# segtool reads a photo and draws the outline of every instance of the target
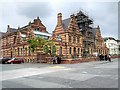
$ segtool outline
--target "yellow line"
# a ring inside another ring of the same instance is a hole
[[[48,67],[51,68],[66,68],[62,66],[51,66],[53,67]]]

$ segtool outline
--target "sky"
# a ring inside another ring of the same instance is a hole
[[[106,0],[97,2],[94,0],[85,0],[87,1],[79,0],[43,0],[45,1],[39,0],[41,1],[35,0],[18,0],[8,0],[10,1],[5,0],[1,0],[0,3],[0,31],[2,32],[6,32],[7,30],[7,25],[10,25],[11,28],[15,28],[22,27],[26,25],[31,21],[32,22],[38,15],[42,22],[46,27],[48,32],[51,33],[55,28],[57,21],[57,15],[60,11],[62,14],[62,19],[64,19],[69,18],[71,14],[76,13],[81,10],[83,10],[92,20],[93,18],[94,24],[92,25],[95,29],[99,24],[101,31],[101,33],[103,37],[112,37],[116,39],[118,39],[118,4],[117,0],[110,0]]]

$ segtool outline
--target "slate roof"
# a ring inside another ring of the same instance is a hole
[[[38,31],[34,31],[33,30],[34,34],[39,35],[47,36],[51,36],[53,35],[49,33],[45,33]]]
[[[63,20],[62,19],[62,23],[64,30],[66,30],[70,22],[70,18],[68,18]]]
[[[9,29],[11,33],[16,32],[17,32],[17,29],[13,28],[9,28]]]
[[[92,28],[92,31],[94,37],[96,34],[97,28]]]
[[[109,39],[114,40],[116,39],[112,37],[106,37],[102,39],[104,39],[104,41],[105,41]]]
[[[4,32],[0,32],[0,37],[4,36],[6,34]]]

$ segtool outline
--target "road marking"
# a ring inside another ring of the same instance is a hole
[[[86,74],[89,73],[85,71],[81,73]]]
[[[66,68],[62,66],[51,66],[53,67],[48,67],[51,68]]]
[[[57,68],[57,69],[45,67],[46,68],[25,68],[13,70],[0,72],[0,75],[2,72],[2,79],[0,79],[0,81],[6,80],[19,78],[31,76],[36,75],[50,73],[60,71],[67,70],[71,70],[68,68]]]

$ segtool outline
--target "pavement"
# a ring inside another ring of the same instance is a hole
[[[2,67],[0,71],[0,82],[2,86],[0,87],[5,88],[118,88],[118,59],[112,59],[112,62],[104,61],[87,62],[83,63],[73,64],[46,64],[34,63],[14,64],[8,64],[0,65],[0,67]]]

